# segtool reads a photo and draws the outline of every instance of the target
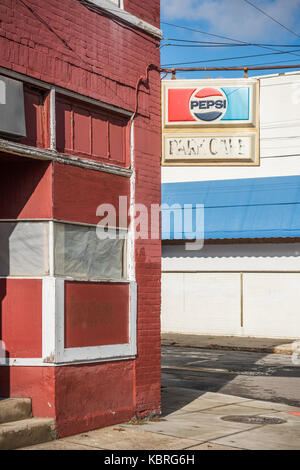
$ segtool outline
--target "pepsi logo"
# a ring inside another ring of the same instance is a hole
[[[197,120],[206,122],[219,121],[225,115],[227,111],[228,103],[227,97],[224,91],[220,88],[202,88],[196,90],[193,94],[190,99],[189,108],[191,113]]]

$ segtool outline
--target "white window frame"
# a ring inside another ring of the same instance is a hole
[[[136,339],[137,327],[137,286],[135,281],[122,281],[129,285],[130,292],[129,311],[129,342],[124,344],[71,348],[64,348],[64,325],[65,313],[64,308],[65,302],[65,279],[47,277],[43,279],[42,312],[43,312],[42,329],[42,361],[44,365],[57,365],[74,363],[101,362],[113,360],[118,360],[135,359],[137,352],[137,343]]]
[[[124,10],[124,0],[86,0],[87,3],[90,3],[102,9],[105,9],[109,11],[113,12],[111,13],[118,12],[118,10]]]
[[[42,279],[42,358],[7,358],[1,361],[0,365],[13,366],[56,366],[65,364],[94,362],[95,363],[119,360],[125,360],[134,359],[137,354],[137,285],[134,274],[132,255],[132,229],[123,229],[126,233],[124,240],[124,256],[123,260],[124,272],[124,279],[83,279],[79,277],[63,276],[55,276],[54,255],[54,223],[61,223],[85,226],[97,226],[94,224],[90,224],[48,219],[32,219],[25,222],[43,222],[49,224],[48,241],[49,273],[42,276],[0,276],[0,278],[19,279]],[[129,288],[129,342],[122,344],[86,347],[64,348],[65,301],[65,282],[79,282],[94,283],[127,284]],[[0,221],[21,223],[25,220],[9,220]]]
[[[78,281],[99,282],[97,281],[106,282],[128,282],[128,271],[129,267],[128,252],[128,228],[116,227],[109,227],[107,232],[119,233],[123,241],[122,260],[122,271],[123,275],[119,278],[111,278],[107,277],[95,276],[89,277],[70,274],[65,274],[57,273],[55,262],[56,255],[55,252],[55,226],[56,224],[77,226],[82,227],[93,227],[96,229],[97,225],[93,224],[82,223],[76,222],[69,222],[58,220],[50,221],[50,227],[49,232],[54,240],[49,242],[52,244],[49,248],[49,253],[51,249],[51,265],[53,256],[53,268],[52,272],[54,277],[70,279]]]
[[[112,3],[117,7],[121,9],[124,9],[124,0],[107,0],[107,1]]]

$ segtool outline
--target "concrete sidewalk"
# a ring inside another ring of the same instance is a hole
[[[189,335],[168,333],[170,334],[162,334],[162,345],[168,345],[186,347],[192,347],[204,349],[238,350],[250,352],[272,353],[292,355],[296,349],[296,340],[292,339],[279,339],[261,338],[245,337],[223,336],[195,335]]]
[[[205,392],[181,388],[169,387],[162,390],[163,408],[163,417],[151,419],[147,421],[134,421],[85,433],[55,441],[26,448],[21,450],[171,450],[186,450],[190,451],[209,450],[300,450],[300,408],[295,408],[285,405],[242,398],[217,393]]]

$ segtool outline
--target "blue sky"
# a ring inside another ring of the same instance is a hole
[[[161,49],[161,64],[168,68],[177,67],[190,67],[221,66],[273,65],[300,64],[300,0],[248,0],[284,26],[279,25],[253,7],[245,0],[161,0],[161,27],[164,38]],[[179,72],[176,78],[237,77],[243,77],[243,72]],[[199,47],[198,41],[220,42],[240,44],[246,42],[264,45],[264,47],[252,46],[227,46]],[[169,23],[180,26],[199,30],[211,34],[229,38],[225,39],[164,24]],[[249,76],[276,73],[275,71],[257,71],[249,72]],[[196,41],[189,43],[196,47],[181,47],[186,44],[181,40]],[[238,59],[232,59],[236,57],[248,56],[251,55],[259,55],[257,57]],[[279,51],[295,51],[288,54],[271,54]],[[177,47],[165,44],[181,44]]]

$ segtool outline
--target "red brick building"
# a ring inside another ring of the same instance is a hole
[[[96,209],[102,204],[112,204],[118,212],[120,197],[127,202],[128,220],[133,218],[135,204],[160,204],[160,151],[161,145],[159,43],[160,0],[63,0],[2,0],[0,4],[0,84],[9,91],[17,82],[23,91],[26,133],[0,130],[0,299],[0,334],[5,350],[0,369],[0,396],[32,398],[34,417],[55,417],[59,437],[160,412],[160,289],[161,259],[160,240],[135,239],[133,229],[118,217],[116,221],[117,231],[125,235],[117,240],[98,240],[95,228],[100,219]],[[0,113],[5,113],[10,104],[3,98]],[[21,108],[17,117],[23,119]]]

